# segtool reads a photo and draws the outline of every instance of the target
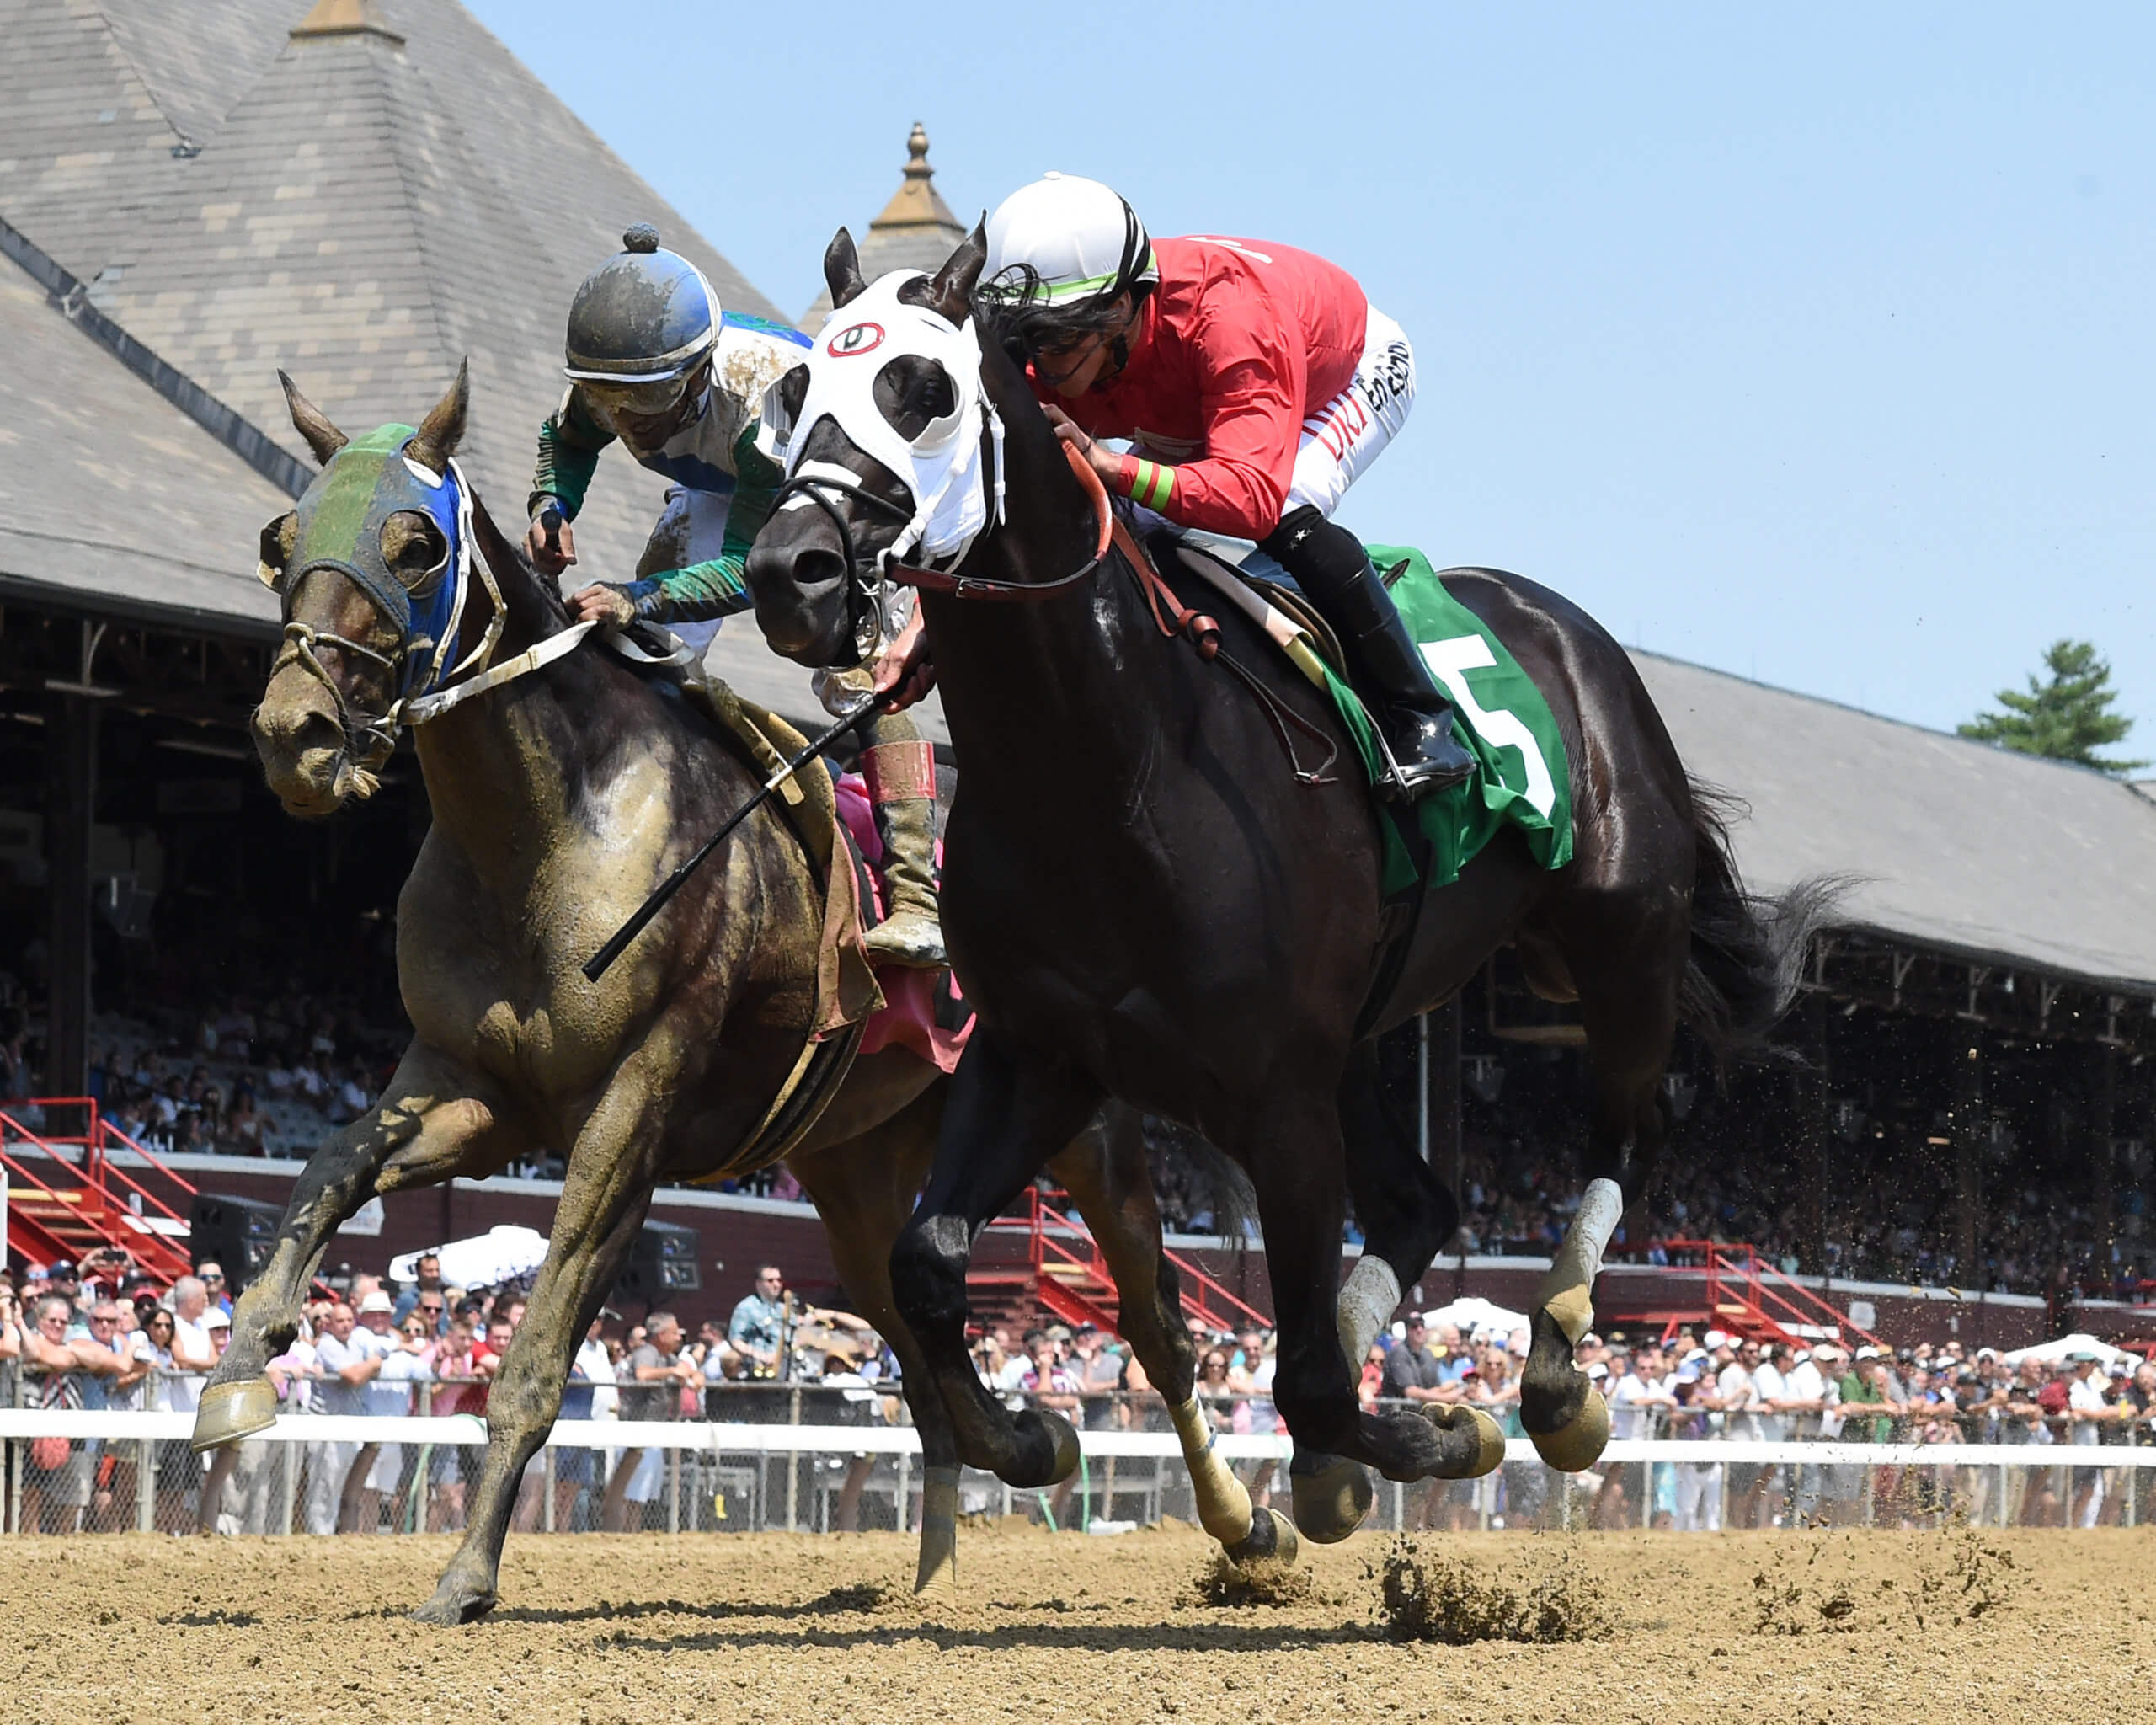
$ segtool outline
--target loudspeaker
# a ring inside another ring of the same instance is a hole
[[[614,1286],[614,1298],[642,1303],[648,1308],[662,1305],[676,1294],[700,1289],[700,1235],[695,1228],[666,1222],[646,1221],[632,1247],[629,1261]]]
[[[272,1255],[284,1208],[279,1204],[242,1197],[197,1193],[191,1205],[189,1249],[195,1263],[214,1259],[225,1271],[229,1292],[236,1295],[263,1272]]]

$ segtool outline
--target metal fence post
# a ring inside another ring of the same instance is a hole
[[[677,1536],[680,1531],[680,1491],[681,1450],[678,1445],[668,1450],[668,1533]]]
[[[798,1449],[788,1450],[787,1482],[786,1498],[787,1530],[790,1533],[798,1531],[798,1497],[802,1455]],[[788,1425],[797,1428],[800,1425],[801,1393],[798,1385],[790,1391]]]
[[[136,1501],[136,1532],[146,1533],[154,1532],[156,1448],[154,1441],[145,1439],[137,1443],[137,1462]]]
[[[549,1444],[542,1449],[542,1502],[541,1515],[542,1531],[549,1534],[558,1531],[556,1522],[556,1450]]]
[[[281,1465],[280,1475],[278,1534],[287,1536],[291,1534],[300,1472],[304,1464],[307,1445],[296,1442],[280,1445]]]

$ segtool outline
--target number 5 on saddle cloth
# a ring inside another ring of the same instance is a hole
[[[1381,892],[1388,899],[1448,884],[1507,824],[1518,829],[1537,864],[1554,871],[1572,859],[1572,833],[1566,753],[1549,703],[1497,635],[1448,591],[1428,558],[1412,548],[1372,544],[1366,547],[1430,670],[1455,708],[1462,744],[1476,759],[1477,772],[1468,782],[1426,796],[1410,806],[1379,803],[1385,854]],[[1241,576],[1293,590],[1294,584],[1269,558],[1240,542],[1193,533],[1177,545],[1180,562],[1248,611],[1257,593]],[[1323,682],[1360,755],[1374,795],[1385,772],[1373,719],[1350,685],[1312,651],[1295,652],[1273,626],[1266,627],[1305,676]]]

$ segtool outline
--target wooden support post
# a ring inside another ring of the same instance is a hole
[[[1956,1276],[1961,1281],[1981,1286],[1984,1279],[1978,1252],[1982,1204],[1982,1158],[1988,1146],[1988,1126],[1983,1106],[1983,1073],[1981,1046],[1957,1035],[1959,1045],[1951,1049],[1953,1070],[1950,1127],[1956,1161]]]
[[[2116,1234],[2115,1143],[2118,1085],[2118,1049],[2107,1043],[2096,1050],[2097,1063],[2089,1134],[2096,1264],[2101,1284],[2095,1291],[2098,1298],[2116,1298],[2118,1278],[2114,1257]]]
[[[50,959],[49,1023],[46,1061],[42,1080],[46,1095],[79,1096],[87,1092],[89,1049],[92,903],[91,841],[94,810],[99,702],[81,693],[52,693],[46,701],[45,733],[46,772],[45,841]],[[88,1129],[73,1122],[53,1121],[50,1128],[61,1133]]]

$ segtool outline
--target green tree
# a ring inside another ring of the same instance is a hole
[[[2047,649],[2042,658],[2048,680],[2031,675],[2026,692],[2001,689],[1995,697],[2004,711],[1980,713],[1974,720],[1957,727],[1961,736],[2046,758],[2069,761],[2109,773],[2123,774],[2151,764],[2146,761],[2105,757],[2096,751],[2125,739],[2135,721],[2110,710],[2116,693],[2110,686],[2111,668],[2092,644],[2061,638]]]

